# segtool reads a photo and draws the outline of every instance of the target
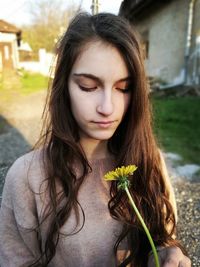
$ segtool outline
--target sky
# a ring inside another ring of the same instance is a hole
[[[30,0],[0,0],[0,19],[6,20],[6,21],[16,25],[17,26],[30,23],[30,18],[29,11],[28,11],[30,7]],[[100,7],[99,10],[101,12],[105,11],[117,14],[122,0],[99,0]],[[82,3],[82,8],[86,11],[91,13],[91,9],[90,9],[92,1],[93,0],[83,0]],[[73,2],[78,5],[80,2],[80,0],[74,0],[69,2]]]

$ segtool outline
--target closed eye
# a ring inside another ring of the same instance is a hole
[[[129,93],[130,91],[130,87],[126,87],[128,88],[116,88],[116,89],[125,94],[125,93]]]
[[[93,91],[98,88],[96,87],[86,87],[79,85],[79,88],[84,91],[89,92]]]

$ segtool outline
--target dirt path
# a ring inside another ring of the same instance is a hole
[[[10,105],[4,105],[2,109],[1,107],[1,116],[3,116],[7,121],[10,124],[20,133],[21,133],[27,142],[31,145],[33,145],[37,139],[41,128],[41,118],[44,105],[45,102],[46,92],[45,90],[26,96],[21,96],[16,98],[18,99],[13,103],[8,104]]]
[[[1,113],[0,116],[0,125],[4,124],[3,125],[3,129],[1,129],[0,140],[0,196],[2,191],[5,175],[8,169],[13,162],[20,156],[29,151],[38,139],[42,123],[41,122],[41,118],[46,96],[46,90],[44,90],[27,96],[21,96],[18,94],[10,101],[1,101],[0,108]]]

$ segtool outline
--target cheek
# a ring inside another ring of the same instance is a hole
[[[78,102],[77,100],[78,98],[73,95],[75,94],[70,94],[70,104],[72,113],[75,118],[79,115],[80,103],[78,106]]]
[[[123,100],[122,98],[119,104],[118,102],[118,106],[117,104],[119,111],[120,109],[120,113],[122,114],[123,117],[125,115],[126,111],[127,111],[130,104],[131,99],[131,95],[130,94],[126,94],[125,96],[124,94]]]
[[[76,97],[75,99],[71,98],[71,99],[71,106],[72,112],[75,117],[79,117],[83,112],[83,110],[82,110],[84,105],[80,103],[79,104],[79,100],[78,102]]]
[[[70,82],[69,85],[69,96],[71,109],[73,114],[75,118],[81,113],[81,109],[82,109],[84,105],[83,106],[84,101],[81,99],[81,95],[78,92],[77,86],[72,82]]]
[[[89,98],[87,96],[86,98],[79,94],[78,95],[74,94],[75,95],[71,95],[70,99],[72,112],[74,116],[76,119],[77,120],[87,119],[90,116],[92,108],[91,107],[91,102]]]

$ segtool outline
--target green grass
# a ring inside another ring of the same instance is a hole
[[[184,163],[193,163],[200,164],[200,98],[196,96],[186,96],[188,97],[174,98],[153,98],[154,122],[154,129],[158,140],[162,148],[167,152],[173,152],[178,154],[182,156]]]
[[[20,78],[21,86],[21,90],[22,94],[27,94],[32,93],[38,91],[42,89],[46,89],[47,88],[48,78],[38,73],[35,73],[23,72],[21,77]]]
[[[21,95],[25,95],[33,93],[42,90],[46,89],[48,85],[48,78],[38,73],[34,73],[23,71],[18,72],[11,70],[5,70],[2,75],[1,73],[0,80],[0,93],[5,96],[9,94],[12,95],[12,92],[15,96],[17,94]]]
[[[9,105],[17,101],[22,97],[26,96],[39,91],[46,90],[48,86],[48,77],[46,77],[38,73],[34,73],[22,71],[18,72],[13,70],[4,70],[4,71],[0,76],[0,113]]]

